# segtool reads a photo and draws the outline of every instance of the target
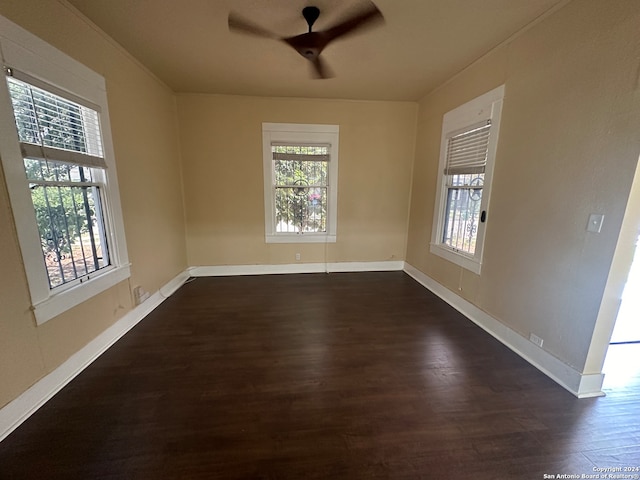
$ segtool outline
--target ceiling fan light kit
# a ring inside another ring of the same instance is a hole
[[[308,25],[308,32],[291,37],[282,37],[249,21],[244,19],[233,12],[229,13],[228,24],[231,31],[282,41],[292,47],[303,57],[311,62],[313,77],[324,79],[332,77],[332,73],[325,61],[319,57],[328,44],[349,34],[384,21],[383,15],[373,3],[369,3],[366,7],[343,19],[333,26],[323,31],[315,32],[311,29],[321,13],[319,8],[315,6],[308,6],[302,9],[302,15]]]

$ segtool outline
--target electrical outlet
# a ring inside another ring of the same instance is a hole
[[[543,339],[540,337],[532,333],[531,332],[529,338],[531,342],[542,348],[543,344]]]
[[[587,231],[595,233],[600,233],[602,228],[604,218],[604,214],[590,214],[589,219],[587,227]]]
[[[300,261],[301,259],[301,255],[300,253],[296,253],[295,255],[295,259],[296,261]]]

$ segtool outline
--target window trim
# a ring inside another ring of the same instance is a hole
[[[504,96],[505,85],[502,85],[444,114],[441,138],[437,187],[435,201],[430,252],[477,274],[481,273],[482,259],[487,222],[479,222],[474,255],[458,251],[444,244],[442,240],[445,220],[446,198],[447,193],[445,168],[447,159],[448,139],[452,134],[486,121],[491,121],[491,133],[487,153],[487,161],[485,167],[481,211],[489,212],[489,206],[493,172],[500,128],[501,113]]]
[[[109,248],[112,265],[89,275],[80,282],[67,288],[50,289],[31,198],[29,193],[22,155],[6,80],[0,81],[0,127],[5,134],[0,137],[0,149],[7,187],[36,321],[39,325],[130,277],[130,266],[128,256],[109,118],[105,79],[101,76],[12,22],[0,15],[0,40],[3,68],[13,68],[50,87],[53,93],[64,92],[66,96],[74,101],[81,99],[99,107],[104,155],[106,165],[105,174],[106,178],[103,205],[107,227]]]
[[[263,145],[264,197],[265,219],[265,243],[335,243],[337,238],[337,216],[339,125],[303,124],[273,123],[262,123]],[[275,229],[275,172],[273,166],[273,157],[271,149],[272,142],[321,144],[325,143],[330,145],[329,173],[327,190],[328,202],[326,225],[327,233],[306,233],[302,234],[282,233],[277,233]]]

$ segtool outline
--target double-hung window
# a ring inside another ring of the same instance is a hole
[[[445,114],[443,121],[439,167],[439,180],[436,201],[431,247],[432,252],[476,273],[480,273],[485,229],[487,220],[491,180],[496,151],[504,87],[501,86]]]
[[[0,17],[5,36],[1,38],[6,81],[0,87],[0,120],[7,133],[0,141],[0,150],[37,323],[42,323],[128,277],[129,271],[108,122],[104,79],[15,25]],[[20,43],[11,38],[13,33]]]
[[[265,188],[265,220],[266,242],[272,243],[321,242],[336,242],[336,218],[338,151],[338,127],[329,125],[283,124],[264,123],[263,128],[263,145]]]
[[[65,98],[10,75],[7,79],[27,179],[35,214],[49,286],[53,289],[89,278],[91,274],[110,265],[109,247],[102,203],[102,191],[105,185],[105,165],[101,139],[98,111]]]

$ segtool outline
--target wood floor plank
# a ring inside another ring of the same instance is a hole
[[[578,400],[402,272],[198,278],[182,287],[0,444],[0,479],[350,479],[371,478],[540,479],[545,474],[591,474],[596,467],[638,462],[640,439],[640,378],[608,393],[607,397]]]

